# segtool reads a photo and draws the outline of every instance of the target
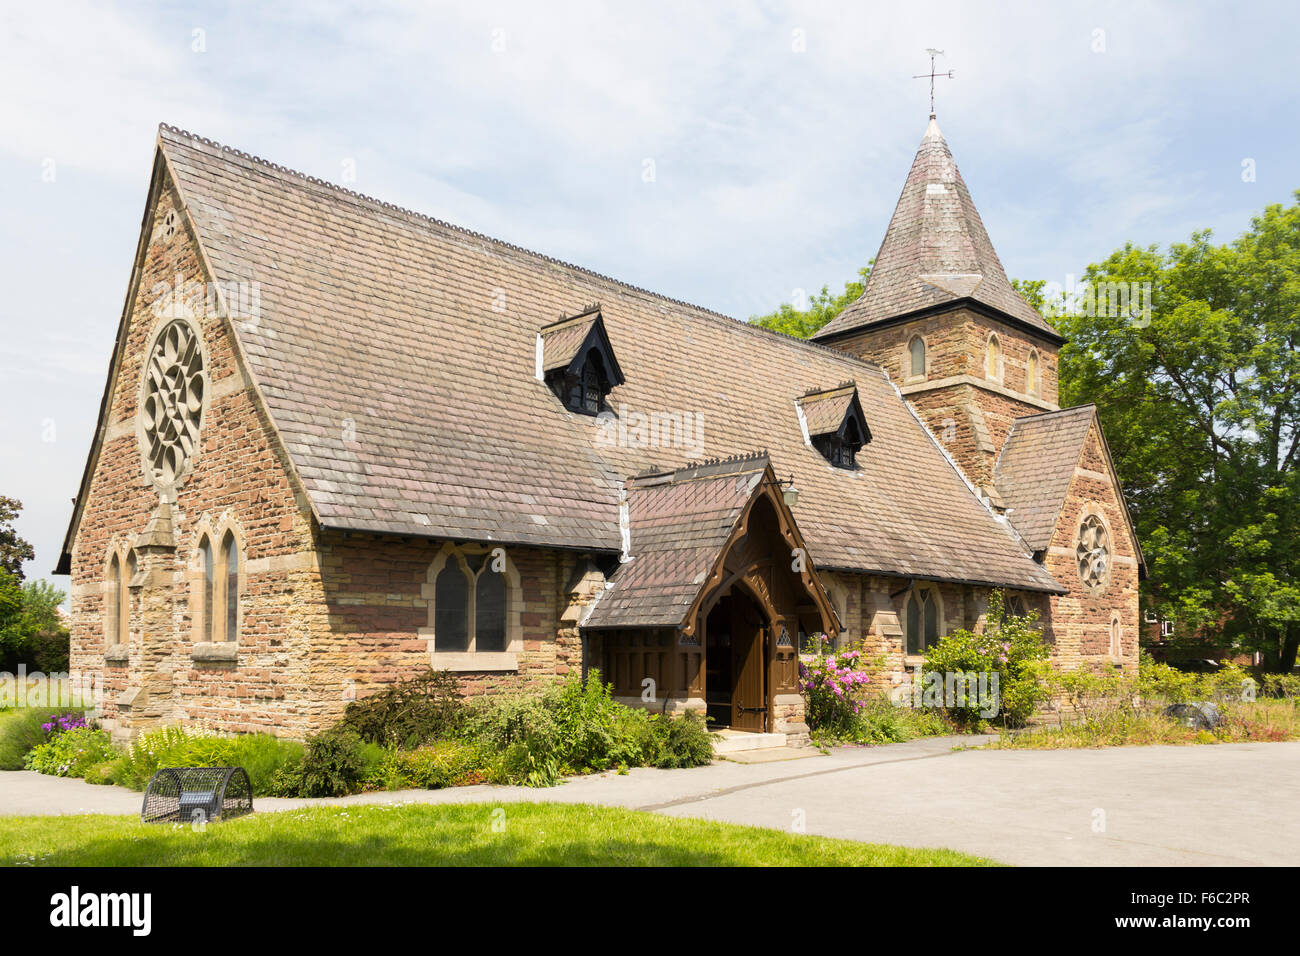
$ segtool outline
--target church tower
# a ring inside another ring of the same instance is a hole
[[[861,297],[817,333],[814,339],[883,366],[903,395],[977,488],[995,505],[1002,504],[993,482],[996,459],[1016,418],[1058,409],[1057,358],[1063,339],[1010,284],[933,113]]]

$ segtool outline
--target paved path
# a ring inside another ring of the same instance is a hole
[[[479,786],[437,791],[397,791],[326,800],[260,798],[255,803],[260,812],[323,805],[418,803],[549,801],[594,803],[785,829],[801,823],[809,833],[866,841],[949,848],[1023,865],[1300,865],[1300,742],[1044,751],[952,751],[953,743],[972,744],[968,737],[927,739],[878,748],[838,748],[829,755],[804,760],[746,765],[720,761],[708,767],[671,771],[641,769],[574,779],[554,789]],[[0,814],[139,813],[140,794],[25,772],[0,772]]]

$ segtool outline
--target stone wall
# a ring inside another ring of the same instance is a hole
[[[1049,341],[1034,338],[1017,328],[968,309],[959,309],[883,328],[870,328],[834,341],[833,346],[881,366],[975,487],[994,497],[993,471],[997,456],[1015,418],[1055,409],[1058,397],[1057,350]],[[997,334],[1002,350],[1001,380],[988,380],[985,369],[985,350],[991,334]],[[911,376],[908,345],[917,334],[926,342],[926,375]],[[1040,384],[1037,394],[1029,394],[1026,371],[1031,350],[1039,354]]]
[[[309,657],[304,612],[320,585],[312,563],[310,516],[269,423],[251,393],[224,318],[200,304],[184,312],[200,333],[207,355],[207,405],[193,469],[175,493],[162,528],[143,546],[141,537],[159,515],[160,493],[146,478],[136,428],[145,353],[156,330],[176,314],[166,311],[172,290],[208,281],[192,236],[188,234],[173,191],[164,184],[156,204],[116,373],[111,384],[104,432],[71,549],[71,668],[104,675],[103,714],[105,724],[119,733],[179,718],[203,719],[232,730],[295,730],[302,726]],[[231,661],[195,661],[194,578],[199,577],[198,528],[234,528],[242,544],[243,567],[238,655]],[[123,658],[105,665],[105,588],[107,561],[112,550],[125,558],[134,546],[139,570],[129,591],[128,630]]]
[[[1050,629],[1055,646],[1054,659],[1067,669],[1085,666],[1097,669],[1119,666],[1128,671],[1136,671],[1140,628],[1138,554],[1135,540],[1130,533],[1119,492],[1095,421],[1089,432],[1045,559],[1045,565],[1057,580],[1070,589],[1068,594],[1051,598]],[[1091,590],[1083,585],[1078,570],[1078,530],[1083,516],[1091,510],[1102,515],[1111,540],[1112,566],[1106,586]],[[1111,624],[1118,618],[1122,654],[1114,659],[1110,653]]]

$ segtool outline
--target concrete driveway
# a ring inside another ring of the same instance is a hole
[[[828,756],[761,764],[716,763],[709,767],[672,771],[643,769],[578,778],[551,790],[486,786],[437,791],[400,791],[329,800],[257,799],[259,812],[315,805],[545,801],[596,803],[874,842],[949,848],[1021,865],[1300,865],[1300,815],[1295,812],[1300,786],[1300,743],[1237,744],[1046,751],[952,751],[953,744],[972,744],[970,737],[930,739],[878,748],[838,748]],[[24,772],[0,773],[0,814],[139,813],[140,794]]]

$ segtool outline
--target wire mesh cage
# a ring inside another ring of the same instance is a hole
[[[160,768],[152,777],[145,791],[141,816],[142,822],[158,822],[203,823],[233,818],[253,811],[251,786],[247,772],[241,767]]]

